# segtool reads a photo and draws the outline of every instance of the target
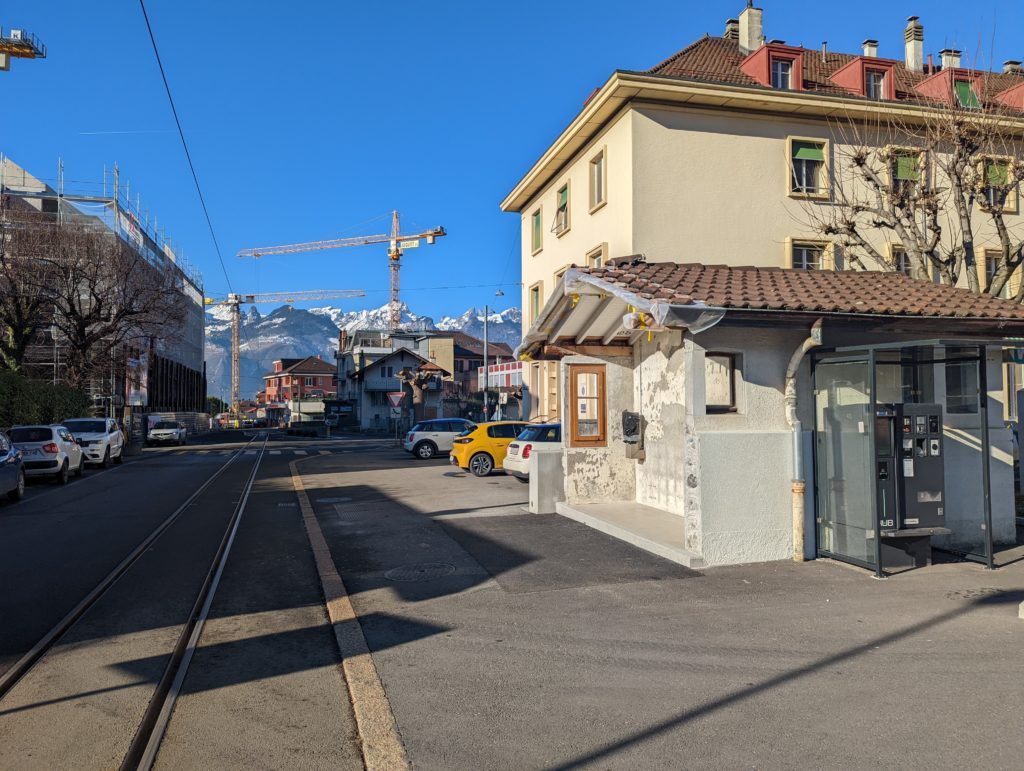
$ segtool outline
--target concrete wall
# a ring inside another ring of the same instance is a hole
[[[568,364],[600,363],[606,366],[607,447],[571,447],[568,422],[562,427],[567,446],[564,455],[565,471],[565,500],[571,504],[635,500],[636,490],[634,465],[636,461],[626,457],[621,424],[621,410],[634,410],[633,393],[633,357],[601,359],[579,356],[573,356],[562,359],[560,371],[563,384],[568,382]],[[564,413],[568,414],[569,404],[566,398],[562,405]],[[566,395],[569,389],[565,387],[561,392]]]

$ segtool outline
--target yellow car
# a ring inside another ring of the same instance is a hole
[[[478,424],[459,435],[453,441],[453,445],[450,455],[450,463],[471,472],[478,477],[485,477],[496,469],[501,469],[508,446],[528,424],[524,422],[514,421],[498,421]]]

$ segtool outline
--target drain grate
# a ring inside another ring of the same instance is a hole
[[[454,565],[447,563],[418,563],[391,569],[384,574],[387,579],[400,582],[419,581],[424,581],[447,576],[453,574],[456,569]]]

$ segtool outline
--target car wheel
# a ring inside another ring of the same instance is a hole
[[[494,465],[493,460],[489,454],[481,452],[472,456],[469,462],[469,469],[476,477],[486,477],[493,471]]]
[[[67,484],[69,479],[69,465],[67,460],[65,460],[62,465],[59,472],[55,475],[55,480],[58,484],[63,485]]]
[[[418,443],[414,449],[414,454],[419,458],[424,460],[433,458],[437,453],[437,447],[431,442],[425,441]]]
[[[24,497],[26,484],[25,475],[23,471],[19,471],[17,484],[15,488],[8,492],[8,498],[12,501],[19,501]]]
[[[111,457],[109,445],[105,451],[101,464],[103,468],[109,468],[111,464]]]
[[[83,474],[85,466],[85,459],[84,454],[80,457],[80,461],[74,473],[76,477],[81,477]]]

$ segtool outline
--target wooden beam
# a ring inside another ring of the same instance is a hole
[[[582,344],[588,337],[592,337],[594,333],[593,328],[604,314],[609,305],[608,299],[601,299],[592,313],[587,318],[581,327],[579,333],[575,339],[575,344]]]
[[[632,355],[632,347],[625,345],[604,345],[590,344],[578,345],[574,343],[565,342],[556,344],[545,344],[541,349],[541,358],[559,358],[572,355],[594,356],[595,357]]]

